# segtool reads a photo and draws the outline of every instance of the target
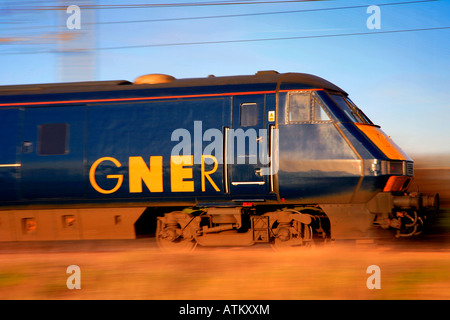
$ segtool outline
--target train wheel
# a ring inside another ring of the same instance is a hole
[[[272,228],[272,232],[275,237],[273,243],[270,245],[276,250],[281,250],[294,247],[311,247],[313,244],[312,238],[313,236],[313,232],[311,226],[295,220],[289,223],[281,223],[277,224],[275,228]]]
[[[189,252],[196,248],[196,241],[195,241],[189,224],[194,218],[190,215],[180,211],[168,213],[163,217],[158,217],[156,233],[156,240],[159,248],[165,251],[176,252],[174,251]]]

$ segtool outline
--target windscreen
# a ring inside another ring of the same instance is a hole
[[[340,94],[334,94],[334,93],[330,95],[337,104],[344,112],[352,122],[359,123],[373,124],[371,120],[349,99]]]

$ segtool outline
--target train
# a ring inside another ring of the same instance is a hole
[[[125,80],[0,86],[0,241],[124,239],[152,235],[163,250],[191,250],[197,246],[248,246],[264,242],[278,248],[302,246],[341,239],[372,239],[381,231],[393,237],[410,237],[422,233],[427,214],[439,209],[439,195],[408,191],[414,176],[414,161],[377,125],[372,122],[341,88],[318,76],[302,73],[280,73],[270,70],[248,75],[179,79],[166,74],[146,74],[131,82]]]

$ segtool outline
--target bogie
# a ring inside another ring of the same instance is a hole
[[[191,249],[197,244],[204,246],[249,246],[258,243],[265,243],[270,244],[275,248],[282,248],[312,245],[314,233],[319,238],[324,239],[321,220],[327,221],[325,216],[307,214],[291,209],[281,209],[260,214],[254,209],[235,207],[233,208],[211,208],[199,211],[195,215],[179,211],[170,212],[158,218],[158,226],[156,235],[159,246],[165,250]]]

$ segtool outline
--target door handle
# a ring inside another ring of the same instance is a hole
[[[229,129],[228,127],[224,127],[223,150],[223,171],[224,189],[224,193],[229,193],[228,170],[228,135]]]
[[[256,169],[255,172],[256,175],[261,176],[262,176],[263,169],[261,167],[260,169]]]

